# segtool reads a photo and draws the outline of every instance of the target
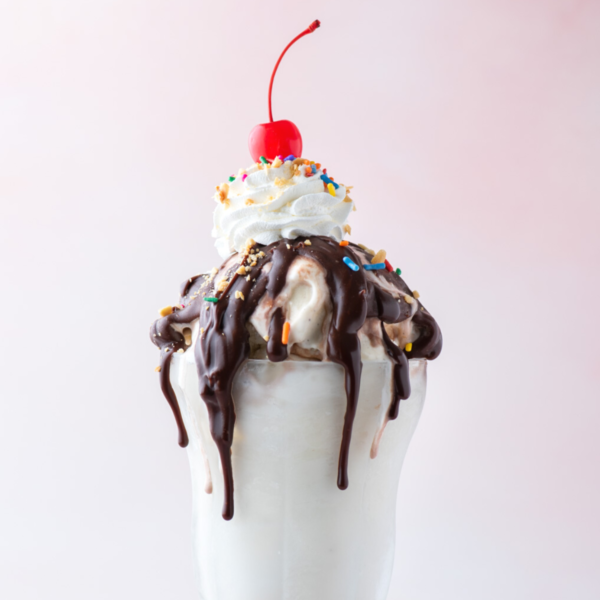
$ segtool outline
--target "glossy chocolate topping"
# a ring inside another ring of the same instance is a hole
[[[442,338],[439,326],[420,303],[414,315],[411,306],[404,298],[413,294],[398,274],[384,270],[371,271],[374,279],[362,268],[355,272],[342,261],[345,256],[357,264],[370,263],[371,256],[354,244],[343,246],[329,237],[311,236],[310,245],[298,240],[281,240],[267,246],[256,245],[245,254],[240,253],[241,264],[252,266],[246,275],[238,275],[239,263],[228,269],[226,287],[219,286],[222,291],[214,290],[214,277],[198,276],[185,282],[182,288],[181,308],[175,306],[172,313],[156,321],[151,329],[151,339],[161,350],[161,387],[173,411],[179,431],[179,445],[186,447],[188,439],[175,394],[170,382],[170,365],[173,353],[188,347],[185,336],[171,326],[189,324],[198,319],[200,331],[194,350],[200,385],[200,393],[208,409],[211,433],[219,452],[223,472],[225,493],[223,515],[224,519],[232,519],[234,511],[234,488],[231,459],[231,451],[235,421],[235,410],[232,387],[236,372],[250,354],[248,321],[264,294],[275,299],[285,286],[287,271],[296,257],[300,256],[315,260],[324,268],[333,308],[327,339],[327,359],[344,367],[347,402],[339,459],[337,484],[340,489],[348,488],[348,460],[353,424],[357,407],[362,369],[361,348],[358,333],[367,318],[378,318],[381,322],[381,333],[386,352],[393,366],[393,392],[389,409],[390,419],[396,419],[400,400],[408,398],[410,394],[408,358],[435,359],[441,351]],[[274,363],[288,358],[288,349],[281,339],[286,316],[280,307],[272,312],[268,331],[267,356]],[[413,324],[420,333],[410,352],[398,347],[388,336],[383,323],[399,323],[412,316]],[[398,299],[383,288],[391,286],[400,292]],[[209,297],[219,298],[217,302],[206,302]],[[377,285],[374,281],[385,280],[386,285]]]

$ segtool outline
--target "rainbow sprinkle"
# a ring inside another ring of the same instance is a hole
[[[343,256],[343,262],[352,270],[356,272],[360,269],[359,268],[357,264],[353,262],[350,258],[345,256],[344,258]]]
[[[290,323],[286,321],[284,324],[282,332],[282,343],[283,345],[287,345],[289,340],[290,327]]]
[[[260,156],[259,158],[261,163],[267,165],[265,164],[269,164],[269,162],[264,156]]]
[[[228,180],[230,181],[228,182],[233,182],[236,178],[236,177],[232,175],[233,176],[229,176]]]
[[[311,169],[313,174],[316,174],[317,170],[316,166],[314,165],[316,164],[311,164]]]
[[[411,352],[412,350],[412,346],[414,345],[410,342],[406,344],[404,349],[406,350],[404,351]]]
[[[329,186],[331,183],[335,189],[339,189],[339,184],[336,183],[325,174],[325,168],[324,170],[324,174],[322,174],[320,178]]]
[[[346,240],[343,240],[339,242],[339,245],[342,246],[348,246],[349,244],[350,243]]]
[[[297,158],[293,155],[289,155],[284,159],[283,160],[284,162],[296,160],[294,159]]]
[[[392,266],[387,259],[383,262],[385,262],[385,267],[388,272],[393,272],[393,268]]]
[[[205,297],[204,300],[208,302],[215,303],[219,302],[218,301],[218,298],[214,297]]]
[[[373,264],[365,264],[363,265],[365,269],[370,271],[374,270],[378,270],[385,269],[386,267],[385,263],[377,263]]]
[[[242,181],[246,181],[245,180],[248,176],[245,172],[242,176]]]
[[[396,271],[395,269],[396,274],[400,276],[402,272],[400,268],[396,268]]]
[[[332,183],[328,183],[327,186],[327,188],[330,194],[335,197],[335,189],[333,184]]]

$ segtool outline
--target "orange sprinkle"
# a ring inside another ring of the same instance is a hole
[[[339,242],[339,245],[342,246],[348,246],[349,244],[350,243],[346,240],[343,240]]]
[[[288,344],[290,329],[290,323],[286,321],[283,326],[282,337],[282,344],[286,345]]]

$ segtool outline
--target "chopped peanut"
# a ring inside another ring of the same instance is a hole
[[[384,250],[379,250],[373,257],[371,260],[371,264],[381,263],[385,261],[386,257],[386,251]]]

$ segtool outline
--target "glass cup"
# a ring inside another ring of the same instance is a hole
[[[206,406],[200,396],[193,350],[173,357],[171,380],[180,404],[190,440],[188,448],[193,490],[193,544],[198,588],[201,600],[386,600],[394,560],[396,498],[402,463],[423,407],[426,388],[426,360],[410,360],[411,397],[401,402],[398,419],[389,422],[386,416],[391,397],[391,364],[386,361],[364,361],[359,400],[353,430],[349,461],[349,488],[343,491],[337,488],[337,470],[346,400],[342,367],[331,362],[247,360],[234,380],[233,395],[237,414],[232,451],[234,481],[235,514],[230,522],[222,519],[223,479],[217,449],[211,437]]]

